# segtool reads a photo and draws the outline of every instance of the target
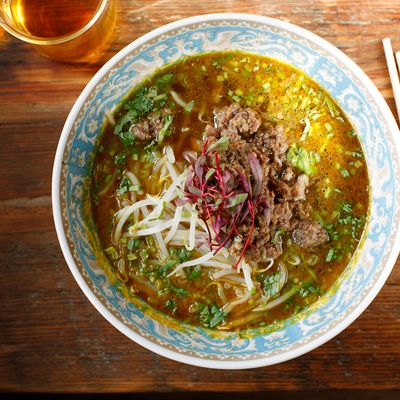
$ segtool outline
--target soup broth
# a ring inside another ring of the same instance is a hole
[[[92,183],[93,212],[103,246],[118,279],[125,283],[133,295],[140,296],[151,306],[181,321],[218,330],[237,330],[268,325],[292,316],[316,301],[330,288],[352,259],[360,241],[368,213],[369,197],[367,168],[361,146],[353,127],[336,102],[316,82],[294,67],[260,55],[229,51],[187,57],[163,68],[133,89],[114,114],[108,117],[95,159]]]

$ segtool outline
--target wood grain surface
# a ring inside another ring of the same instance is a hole
[[[129,340],[109,324],[92,306],[76,284],[64,260],[58,244],[53,224],[50,193],[52,165],[58,139],[68,112],[81,91],[102,63],[131,41],[163,24],[193,15],[214,12],[249,12],[285,20],[306,28],[328,40],[346,53],[369,75],[394,112],[394,102],[381,44],[381,38],[391,37],[395,48],[400,49],[400,0],[365,0],[359,1],[307,0],[179,0],[141,1],[119,0],[119,18],[114,42],[102,61],[92,66],[60,64],[41,57],[27,45],[0,31],[0,366],[0,391],[69,392],[154,392],[199,391],[324,390],[334,389],[377,390],[400,389],[400,259],[379,295],[359,319],[337,337],[307,355],[276,366],[242,371],[215,371],[184,365],[158,356]]]

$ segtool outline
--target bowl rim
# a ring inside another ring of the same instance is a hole
[[[129,327],[115,317],[101,302],[89,287],[80,272],[73,258],[68,245],[62,222],[60,198],[60,187],[62,160],[69,134],[80,109],[92,90],[110,69],[136,48],[157,36],[167,33],[172,30],[196,23],[207,23],[228,20],[260,23],[286,30],[320,46],[354,72],[375,100],[389,128],[388,132],[392,137],[396,149],[400,154],[400,132],[394,117],[382,95],[366,74],[347,55],[324,39],[305,29],[285,21],[254,14],[238,13],[216,13],[195,16],[179,20],[162,26],[140,37],[123,48],[101,67],[85,87],[74,104],[68,116],[59,139],[53,167],[52,180],[52,204],[54,221],[59,243],[65,259],[71,272],[81,289],[92,304],[105,319],[123,334],[138,344],[164,357],[187,364],[201,367],[217,369],[246,369],[267,366],[290,360],[306,353],[322,345],[340,333],[359,317],[378,294],[393,268],[400,250],[400,234],[396,237],[387,261],[379,277],[368,294],[354,310],[331,330],[297,349],[289,350],[282,354],[274,355],[254,360],[247,360],[229,361],[204,359],[179,353],[165,348],[132,331]]]

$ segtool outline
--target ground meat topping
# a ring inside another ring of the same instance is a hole
[[[131,127],[131,131],[137,140],[142,141],[148,141],[152,140],[155,136],[155,131],[149,123],[148,119],[144,119]]]
[[[326,231],[321,224],[316,221],[302,221],[297,224],[296,228],[292,231],[292,236],[295,243],[302,247],[307,248],[318,246],[328,241],[329,237]]]
[[[137,140],[145,142],[150,141],[157,138],[159,132],[163,129],[164,125],[164,118],[171,113],[165,109],[160,109],[162,110],[155,111],[150,114],[131,127],[131,132]]]
[[[309,220],[311,212],[310,206],[302,203],[306,198],[307,191],[309,184],[309,177],[304,174],[297,174],[286,160],[288,145],[281,125],[264,124],[256,112],[250,108],[243,108],[236,104],[224,108],[214,113],[214,126],[208,125],[205,129],[206,138],[210,144],[224,136],[229,139],[228,149],[220,153],[220,162],[228,165],[233,174],[243,174],[247,177],[251,177],[251,167],[249,161],[250,154],[256,157],[261,166],[263,177],[260,197],[264,199],[268,206],[256,211],[255,225],[251,240],[251,244],[246,251],[252,261],[265,261],[269,258],[275,259],[283,253],[281,232],[292,232],[293,242],[302,247],[312,247],[317,246],[329,240],[327,232],[318,222]],[[246,236],[251,227],[246,219],[238,228],[238,234],[232,242],[230,248],[230,252],[236,255],[240,254],[244,244],[239,235]]]
[[[296,181],[294,185],[291,187],[293,199],[294,201],[305,200],[306,198],[306,190],[309,184],[309,179],[307,175],[303,174],[299,176],[298,176]]]
[[[242,108],[238,105],[235,104],[227,108],[225,108],[216,113],[214,118],[217,129],[227,129],[229,133],[234,134],[241,134],[244,138],[252,135],[259,129],[261,122],[254,110],[250,108]]]

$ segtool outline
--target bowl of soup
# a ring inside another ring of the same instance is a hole
[[[254,15],[236,14],[214,14],[185,19],[157,29],[124,48],[93,77],[76,102],[63,128],[53,170],[53,209],[58,236],[64,256],[78,284],[98,311],[123,334],[150,350],[178,361],[208,368],[237,369],[270,365],[296,357],[321,345],[347,327],[373,300],[391,271],[399,251],[399,131],[384,100],[367,76],[338,49],[308,31],[284,22]]]

